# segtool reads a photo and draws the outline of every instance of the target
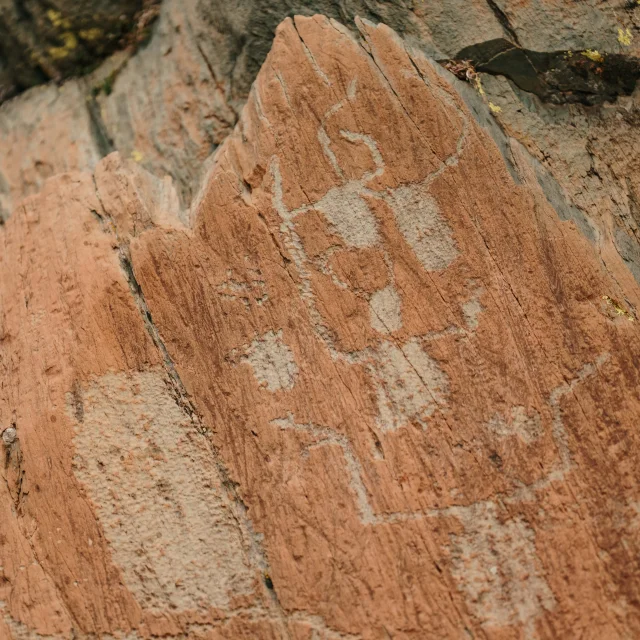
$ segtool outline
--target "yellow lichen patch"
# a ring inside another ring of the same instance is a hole
[[[628,27],[625,31],[623,28],[618,28],[618,41],[624,46],[630,46],[633,38],[631,31]]]
[[[573,57],[573,51],[569,50],[565,53],[565,58],[567,58],[568,59]]]
[[[77,48],[78,42],[76,36],[70,32],[66,32],[61,35],[64,42],[64,47],[69,50]]]
[[[581,52],[583,56],[595,62],[603,62],[605,57],[596,50],[587,49]]]
[[[54,27],[57,27],[63,29],[71,29],[71,23],[69,19],[63,18],[61,12],[51,9],[47,10],[47,16]]]
[[[482,86],[481,81],[479,76],[476,76],[474,80],[475,85],[477,90],[481,96],[485,96],[485,92]]]
[[[143,161],[144,157],[143,153],[138,150],[134,149],[131,153],[131,157],[133,161],[139,163]]]
[[[100,38],[103,34],[102,29],[98,28],[91,28],[89,29],[81,30],[78,32],[81,39],[91,42],[96,40]]]
[[[68,56],[69,52],[63,47],[52,47],[47,51],[52,59],[57,60],[63,59]]]
[[[64,59],[77,47],[78,43],[76,36],[70,32],[66,32],[60,35],[64,44],[60,47],[53,47],[49,48],[48,52],[51,58],[55,60]]]
[[[635,321],[635,317],[617,300],[605,294],[602,298],[614,311],[618,315],[624,316],[628,317],[631,322]]]
[[[499,113],[502,111],[501,107],[491,102],[489,102],[489,107],[492,113]]]

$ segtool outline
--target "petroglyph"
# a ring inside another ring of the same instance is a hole
[[[323,125],[321,124],[318,129],[318,133],[317,135],[325,156],[328,159],[337,175],[341,178],[344,178],[344,174],[331,147],[331,141]]]
[[[515,406],[504,416],[496,413],[492,419],[486,425],[487,429],[499,438],[505,438],[513,435],[517,435],[525,442],[529,444],[539,438],[542,434],[542,427],[540,415],[535,410],[528,414],[526,407],[520,406]]]
[[[333,272],[329,263],[330,249],[312,261],[305,253],[302,241],[296,231],[294,221],[297,216],[312,209],[323,214],[333,232],[340,236],[348,246],[358,249],[380,246],[381,242],[377,220],[364,197],[384,199],[393,211],[399,228],[425,268],[435,270],[446,268],[458,254],[451,230],[440,214],[434,200],[426,189],[434,176],[429,176],[424,184],[403,186],[390,193],[373,191],[366,185],[385,172],[384,160],[376,142],[371,135],[345,130],[340,130],[340,136],[351,142],[366,145],[375,168],[364,172],[360,179],[345,180],[343,171],[331,147],[332,142],[325,129],[326,122],[342,109],[347,102],[355,99],[357,83],[354,79],[349,85],[346,97],[327,110],[318,128],[317,135],[323,153],[343,184],[330,189],[317,201],[289,211],[284,203],[282,178],[278,157],[273,157],[270,164],[273,186],[272,202],[282,221],[280,228],[300,277],[299,288],[313,318],[316,332],[323,340],[334,358],[345,357],[336,349],[329,330],[316,307],[310,280],[310,269],[314,266],[323,273],[330,276],[337,286],[348,288]],[[372,293],[368,298],[371,326],[381,333],[390,333],[402,327],[400,295],[392,284]],[[389,275],[388,281],[393,282],[393,262],[385,250],[384,255]],[[355,295],[362,296],[362,292],[354,291]]]
[[[550,611],[555,607],[555,598],[544,577],[544,572],[536,554],[534,533],[524,520],[517,518],[501,522],[496,505],[491,502],[484,502],[465,508],[451,508],[448,513],[459,518],[464,527],[464,532],[451,538],[452,573],[461,591],[465,594],[468,606],[484,627],[506,626],[519,623],[530,628],[537,617],[545,610]]]
[[[254,277],[248,281],[244,281],[239,278],[235,277],[232,270],[227,270],[227,279],[216,286],[216,290],[222,299],[241,301],[246,308],[250,308],[252,303],[261,305],[268,300],[268,296],[266,292],[266,283],[260,277]]]
[[[456,506],[429,512],[433,516],[453,516],[459,519],[464,528],[463,534],[451,536],[452,571],[461,591],[465,594],[469,608],[485,627],[507,626],[520,623],[525,627],[526,637],[535,637],[535,619],[544,612],[554,609],[555,600],[536,554],[534,533],[523,519],[517,518],[501,522],[496,505],[493,501],[481,501],[468,506]],[[548,486],[551,482],[562,481],[571,465],[568,439],[562,415],[561,399],[572,393],[576,386],[595,374],[598,367],[609,359],[607,354],[598,357],[595,362],[583,366],[571,381],[560,385],[551,391],[548,401],[553,413],[552,434],[558,450],[559,461],[547,476],[527,486],[521,486],[509,495],[499,496],[504,502],[512,504],[535,498],[534,492]],[[517,406],[510,413],[510,426],[504,418],[497,428],[502,429],[506,423],[509,435],[514,431],[523,436],[522,429],[532,437],[539,429],[539,415]]]
[[[162,609],[170,607],[180,610],[228,606],[230,596],[251,592],[253,578],[245,546],[246,536],[239,528],[231,506],[227,502],[208,449],[195,430],[189,416],[175,403],[160,371],[148,371],[128,374],[107,374],[93,381],[82,393],[83,417],[78,421],[73,396],[68,398],[68,415],[76,423],[74,473],[84,485],[96,507],[103,530],[127,585],[144,607]]]
[[[463,303],[462,308],[463,315],[467,326],[469,330],[474,331],[477,329],[479,322],[478,318],[480,314],[484,309],[480,303],[480,298],[484,292],[484,291],[480,286],[467,302]]]
[[[397,188],[388,199],[390,205],[395,215],[399,229],[426,271],[435,271],[442,270],[448,267],[458,255],[451,229],[443,218],[435,200],[422,185],[408,185]]]
[[[373,293],[369,301],[371,326],[381,333],[390,333],[398,330],[402,327],[401,308],[401,301],[395,286],[389,284],[388,286]]]
[[[372,374],[376,380],[378,409],[379,413],[378,423],[383,432],[396,429],[411,422],[415,422],[425,428],[427,424],[426,420],[446,398],[448,387],[447,377],[435,361],[423,349],[418,339],[414,338],[400,347],[386,341],[381,344],[377,354],[378,363]]]
[[[337,234],[343,238],[349,245],[356,247],[369,247],[377,245],[380,240],[375,217],[362,197],[362,183],[358,181],[349,181],[344,185],[329,190],[321,200],[315,203],[315,208],[323,213]]]
[[[552,611],[556,605],[556,599],[544,576],[545,572],[536,551],[534,532],[523,518],[503,516],[496,502],[489,500],[481,501],[465,506],[457,506],[421,511],[374,513],[363,479],[363,469],[347,437],[329,428],[317,425],[296,423],[291,413],[284,418],[275,420],[270,423],[281,429],[305,432],[315,440],[304,448],[335,445],[342,449],[351,488],[362,523],[373,526],[383,523],[391,523],[426,518],[456,517],[464,529],[461,533],[450,535],[451,572],[472,613],[486,629],[522,624],[527,638],[536,636],[535,621],[547,611]],[[565,441],[566,437],[560,404],[561,398],[572,392],[576,386],[595,373],[598,367],[609,358],[605,355],[599,357],[594,364],[585,365],[570,382],[564,383],[550,392],[549,401],[554,413],[554,437]],[[557,469],[542,480],[532,484],[523,492],[521,487],[509,495],[497,496],[498,500],[513,504],[532,497],[532,492],[562,478],[566,470],[562,459]],[[539,426],[539,414],[516,407],[510,414],[512,422],[525,423],[533,421],[535,429]],[[426,356],[417,343],[413,342],[412,353],[403,356],[415,366],[422,356]],[[391,359],[398,368],[402,368],[402,360],[394,353]],[[387,343],[384,348],[388,352],[395,348]],[[416,384],[408,375],[409,384]]]
[[[340,136],[352,142],[359,142],[365,145],[368,149],[375,166],[374,170],[370,172],[364,172],[359,181],[363,185],[369,182],[374,178],[383,174],[385,166],[384,161],[377,144],[372,136],[345,130],[340,130]],[[376,193],[367,190],[366,194]]]
[[[276,332],[270,331],[260,337],[255,339],[247,349],[241,361],[250,364],[259,383],[265,385],[269,391],[287,390],[293,387],[298,370],[291,349],[282,341],[282,330]]]
[[[288,414],[287,417],[270,421],[275,426],[284,430],[295,430],[305,432],[315,438],[316,442],[308,447],[323,445],[336,445],[342,449],[347,470],[350,476],[350,482],[352,490],[355,494],[357,506],[363,523],[368,524],[375,522],[375,518],[369,502],[368,495],[362,479],[362,467],[354,453],[347,437],[329,428],[312,424],[304,424],[296,423],[292,414]]]
[[[470,128],[469,120],[449,96],[441,96],[459,112],[464,124],[454,152],[420,183],[403,185],[390,191],[374,191],[368,183],[385,172],[384,160],[373,137],[342,129],[341,138],[367,146],[374,166],[357,179],[346,180],[327,131],[326,121],[340,111],[355,95],[355,90],[327,112],[317,131],[321,149],[342,184],[329,190],[321,199],[290,211],[284,206],[282,180],[277,157],[272,159],[271,168],[274,182],[273,205],[281,216],[284,239],[300,275],[300,289],[320,335],[333,357],[365,365],[375,388],[377,404],[377,428],[386,433],[414,424],[426,429],[430,417],[440,408],[445,409],[449,398],[448,378],[437,362],[423,349],[426,342],[454,334],[463,336],[476,331],[481,322],[483,288],[470,281],[470,297],[459,306],[463,324],[397,342],[385,339],[359,353],[341,353],[330,339],[331,331],[317,310],[310,280],[314,268],[333,277],[329,253],[309,259],[295,230],[294,217],[312,209],[323,214],[331,230],[352,250],[375,248],[384,252],[388,275],[380,289],[363,291],[343,279],[332,279],[368,302],[371,327],[386,336],[402,328],[402,298],[395,285],[393,260],[382,242],[382,228],[369,203],[374,198],[385,202],[407,244],[423,268],[429,272],[446,270],[460,255],[454,234],[429,187],[449,167],[456,165],[465,147]],[[452,538],[452,572],[468,602],[470,610],[487,627],[521,624],[531,631],[538,616],[556,605],[536,552],[533,531],[522,518],[500,519],[496,503],[483,501],[471,505],[446,508],[374,513],[363,480],[362,466],[346,437],[323,426],[295,423],[291,415],[273,423],[280,428],[302,430],[314,438],[313,446],[341,446],[361,521],[369,525],[423,518],[457,517],[464,531]],[[516,504],[552,482],[562,481],[572,464],[560,401],[594,372],[606,356],[580,370],[574,379],[551,391],[547,401],[552,413],[552,435],[558,451],[557,463],[545,477],[525,486],[514,481],[514,487],[498,497],[506,503]],[[496,413],[484,426],[497,438],[518,437],[530,445],[543,435],[542,416],[533,409],[515,405],[504,414]]]

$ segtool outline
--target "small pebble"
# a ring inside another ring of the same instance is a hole
[[[12,444],[15,441],[17,433],[15,427],[9,427],[2,432],[2,440],[5,445],[8,446]]]

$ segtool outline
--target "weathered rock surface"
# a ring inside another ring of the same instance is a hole
[[[488,117],[482,99],[385,27],[357,20],[358,37],[335,21],[319,17],[284,21],[232,134],[218,148],[189,214],[181,184],[147,173],[134,161],[110,154],[91,171],[52,176],[17,206],[0,232],[0,417],[4,462],[0,487],[0,637],[350,638],[631,638],[640,634],[640,493],[638,284],[617,250],[613,232],[588,239],[591,222],[563,203],[564,191],[521,144],[505,137]]]

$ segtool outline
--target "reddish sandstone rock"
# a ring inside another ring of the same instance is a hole
[[[513,143],[516,183],[496,145],[429,61],[385,28],[359,22],[360,40],[336,23],[319,17],[284,21],[233,134],[218,151],[192,216],[183,215],[172,188],[111,155],[94,172],[49,179],[41,193],[24,201],[0,232],[0,363],[2,374],[0,421],[12,431],[4,440],[0,631],[7,635],[226,638],[414,638],[633,637],[640,632],[638,581],[640,488],[638,287],[620,258],[609,254],[605,263],[572,222],[561,222],[541,190],[528,155]]]

